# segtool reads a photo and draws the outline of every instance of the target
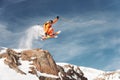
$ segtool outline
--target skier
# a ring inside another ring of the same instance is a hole
[[[58,21],[59,17],[58,15],[54,20],[50,20],[45,23],[44,23],[43,27],[45,35],[45,36],[42,37],[43,41],[44,40],[48,38],[55,38],[58,33],[59,35],[60,31],[56,32],[54,32],[54,30],[52,26],[52,25]]]

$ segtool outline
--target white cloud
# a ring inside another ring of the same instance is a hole
[[[112,47],[114,50],[114,56],[116,57],[111,58],[111,60],[105,68],[105,70],[115,70],[120,69],[120,46],[117,45],[120,45],[120,38],[119,37],[117,38],[113,38],[110,40],[106,41],[105,45],[106,43],[106,48]],[[111,54],[110,53],[110,55],[111,55]]]
[[[119,44],[120,46],[120,38],[118,37],[111,36],[110,38],[101,37],[101,38],[99,42],[100,46],[97,48],[103,49],[112,47],[110,48],[116,48]]]
[[[93,19],[85,22],[83,22],[79,25],[83,26],[81,25],[86,26],[96,25],[97,23],[97,25],[100,24],[105,24],[107,22],[105,20],[101,20]]]
[[[11,37],[12,33],[12,32],[6,29],[8,28],[4,25],[0,24],[0,38],[3,39],[8,39],[10,35]]]
[[[11,32],[11,31],[6,28],[9,26],[1,24],[0,25],[0,46],[5,47],[5,46],[8,47],[12,47],[10,48],[15,47],[15,49],[18,45],[19,38],[22,34],[22,32],[18,33]]]
[[[58,61],[68,61],[78,55],[84,54],[83,53],[86,49],[86,48],[76,44],[76,42],[70,42],[72,43],[68,43],[60,45],[60,44],[54,48],[51,47],[51,51],[52,49],[54,53],[51,53],[55,55],[55,59]]]
[[[107,21],[102,19],[91,19],[85,20],[79,17],[75,18],[74,18],[71,20],[67,19],[69,20],[60,19],[63,21],[60,23],[58,23],[58,26],[63,30],[77,29],[80,28],[80,29],[85,28],[89,26],[98,25],[102,24],[102,25],[106,23],[107,23]]]

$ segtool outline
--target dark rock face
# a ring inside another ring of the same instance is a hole
[[[68,65],[60,66],[58,66],[59,71],[60,73],[60,77],[61,79],[59,80],[87,80],[87,78],[85,78],[83,72],[81,71],[79,67],[75,67],[69,64]]]
[[[57,66],[55,62],[49,52],[41,49],[33,49],[35,50],[31,50],[23,51],[21,55],[21,59],[24,60],[28,60],[34,62],[30,65],[34,65],[34,67],[30,67],[31,71],[28,72],[33,73],[36,75],[37,75],[37,73],[36,71],[38,71],[42,73],[45,73],[54,75],[58,76],[58,71]],[[40,80],[44,80],[44,79],[46,80],[47,80],[47,79],[45,79],[46,78],[41,76],[39,78]],[[49,80],[52,80],[50,79],[48,77],[48,79]]]
[[[58,71],[57,66],[55,62],[52,57],[48,51],[46,51],[39,49],[33,49],[35,50],[30,50],[24,51],[22,52],[21,57],[22,60],[26,60],[33,61],[33,64],[32,65],[36,66],[37,71],[40,71],[42,73],[46,73],[50,74],[57,75]]]

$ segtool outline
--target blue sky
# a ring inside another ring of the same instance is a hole
[[[61,16],[60,17],[59,21],[55,24],[52,26],[54,27],[56,31],[61,30],[62,32],[57,39],[52,39],[42,42],[44,41],[39,41],[35,40],[33,43],[33,48],[42,48],[47,50],[50,51],[53,56],[54,59],[58,62],[66,62],[77,65],[95,68],[103,70],[113,70],[120,69],[120,4],[120,0],[0,0],[0,46],[12,48],[17,48],[19,43],[19,41],[23,35],[24,32],[33,25],[40,24],[42,25],[45,21],[52,19],[53,19],[57,16]]]

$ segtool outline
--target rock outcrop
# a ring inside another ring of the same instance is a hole
[[[60,66],[59,64],[58,69],[59,69],[60,75],[61,80],[88,80],[86,79],[88,78],[84,77],[84,73],[82,72],[78,66],[74,66],[69,64],[65,64],[67,65],[65,65]]]
[[[17,67],[22,64],[19,62],[19,60],[20,54],[11,49],[7,49],[6,52],[7,53],[0,54],[0,58],[5,58],[4,61],[4,63],[8,65],[9,67],[13,69],[17,72],[23,74],[27,75],[25,74],[27,73],[25,73]]]
[[[4,63],[10,67],[8,68],[10,68],[21,74],[25,75],[30,74],[35,75],[40,80],[87,80],[87,78],[85,78],[83,73],[80,69],[79,67],[75,67],[71,65],[67,65],[61,66],[62,65],[57,65],[51,55],[47,50],[39,49],[25,50],[18,52],[14,50],[10,49],[6,49],[6,53],[5,51],[4,53],[0,54],[0,58],[3,58],[4,59]],[[26,72],[20,68],[19,67],[24,64],[21,62],[25,62],[26,60],[29,66],[28,68],[29,68],[27,72]]]
[[[39,49],[33,49],[35,50],[30,50],[22,51],[21,55],[21,59],[23,60],[32,61],[32,64],[30,64],[34,66],[29,68],[32,70],[30,71],[28,72],[34,74],[38,76],[37,72],[46,73],[46,74],[50,74],[58,76],[58,71],[57,66],[55,62],[49,52],[45,50]],[[39,79],[44,80],[45,77],[41,76],[40,75]]]

